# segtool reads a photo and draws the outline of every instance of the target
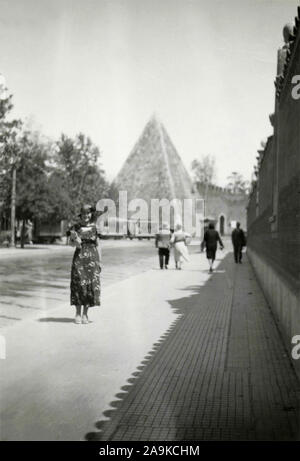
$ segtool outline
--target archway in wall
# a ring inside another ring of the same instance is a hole
[[[219,227],[220,235],[223,236],[224,236],[225,228],[225,219],[224,215],[221,215],[219,218]]]

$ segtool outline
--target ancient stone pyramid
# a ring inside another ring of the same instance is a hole
[[[152,198],[161,199],[165,198],[169,200],[176,198],[181,200],[194,197],[193,186],[191,179],[183,164],[181,159],[174,146],[167,132],[162,123],[158,120],[156,116],[153,116],[146,125],[141,135],[116,178],[114,184],[117,189],[127,191],[129,200],[137,198],[141,198],[149,202]]]

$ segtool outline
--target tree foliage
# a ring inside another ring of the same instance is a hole
[[[52,202],[55,191],[52,191],[49,185],[48,146],[36,133],[27,132],[22,133],[18,143],[19,155],[17,170],[16,199],[16,217],[20,220],[33,219],[42,220],[54,214],[53,206]]]
[[[250,185],[249,181],[246,181],[240,173],[236,172],[232,172],[230,176],[227,177],[228,182],[226,187],[233,193],[248,193]]]
[[[72,219],[77,215],[81,205],[85,203],[94,204],[109,193],[109,187],[100,164],[100,151],[92,142],[90,138],[81,133],[72,138],[62,134],[57,142],[49,142],[39,132],[24,128],[20,120],[10,120],[9,116],[13,107],[11,95],[7,98],[0,100],[0,210],[8,215],[11,207],[12,181],[12,170],[16,169],[16,219],[23,220],[58,221],[62,219]]]
[[[55,185],[60,197],[62,208],[66,217],[70,219],[74,218],[79,211],[82,204],[87,203],[95,204],[99,200],[108,195],[109,186],[105,178],[104,172],[100,166],[100,151],[92,142],[90,138],[81,133],[73,139],[63,134],[57,143],[57,149],[52,159],[53,163],[53,172],[50,179],[51,184]]]
[[[215,160],[214,156],[210,155],[205,155],[199,160],[195,158],[192,162],[191,167],[193,174],[194,181],[203,183],[212,184],[215,179],[216,175],[216,171]]]
[[[0,99],[0,152],[2,156],[5,152],[5,147],[15,141],[20,128],[22,124],[20,120],[14,119],[10,120],[9,116],[13,108],[12,99],[12,95],[10,95],[4,99]]]
[[[18,161],[18,137],[22,124],[20,120],[8,118],[13,108],[12,99],[12,95],[11,95],[4,99],[0,99],[0,196],[1,208],[5,209],[10,196],[12,168],[15,167]]]

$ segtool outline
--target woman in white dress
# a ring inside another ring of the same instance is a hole
[[[176,269],[181,270],[182,266],[183,260],[188,261],[189,261],[189,255],[188,250],[186,244],[186,239],[190,237],[190,234],[187,233],[182,230],[182,228],[181,224],[177,224],[175,228],[175,230],[172,236],[170,241],[174,248],[174,256]]]

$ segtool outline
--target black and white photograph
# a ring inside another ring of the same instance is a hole
[[[131,459],[138,455],[201,456],[203,442],[300,442],[300,0],[0,0],[0,442],[83,442],[84,447],[99,447],[97,455]]]

